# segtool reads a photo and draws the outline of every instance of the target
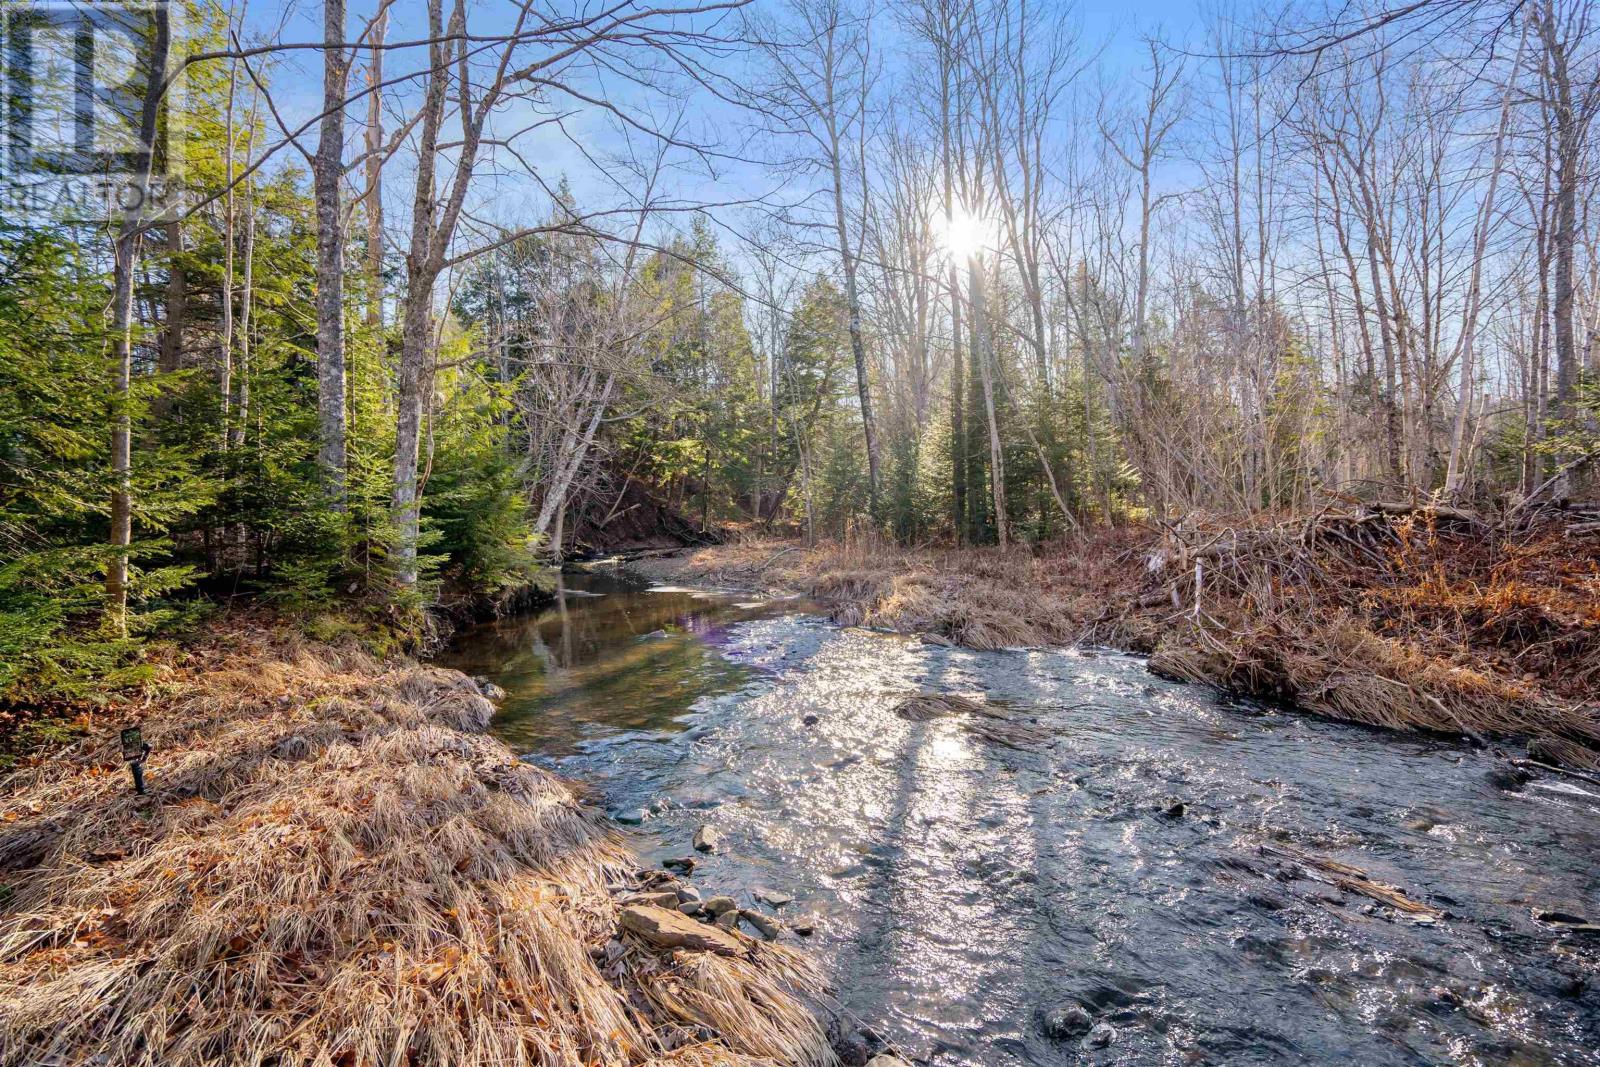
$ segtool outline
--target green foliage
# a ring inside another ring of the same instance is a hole
[[[101,632],[96,625],[103,574],[112,554],[105,544],[108,519],[109,370],[102,327],[103,279],[65,234],[35,233],[0,238],[0,519],[0,694],[13,701],[58,694],[82,699],[126,681],[140,673],[128,663],[139,634],[154,632],[178,617],[163,598],[188,583],[191,569],[163,563],[169,543],[160,536],[209,499],[214,488],[181,458],[157,450],[169,469],[144,471],[135,480],[136,491],[147,494],[135,512],[140,535],[131,550],[132,637]],[[135,397],[136,410],[142,408],[152,388]]]

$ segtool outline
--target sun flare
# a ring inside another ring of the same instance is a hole
[[[993,221],[957,205],[948,219],[941,213],[937,216],[938,234],[941,247],[956,261],[964,261],[993,247],[995,243],[995,227]]]

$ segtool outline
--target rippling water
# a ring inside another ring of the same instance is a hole
[[[829,623],[792,602],[633,588],[619,582],[580,578],[553,610],[467,631],[447,661],[509,690],[495,730],[528,758],[594,785],[652,859],[689,854],[693,830],[709,822],[728,842],[720,855],[703,857],[692,881],[711,892],[779,889],[798,898],[779,912],[822,916],[808,949],[825,964],[842,1003],[914,1056],[935,1064],[1600,1064],[1600,937],[1533,921],[1533,907],[1600,919],[1600,795],[1554,777],[1506,784],[1495,759],[1451,742],[1383,733],[1234,701],[1150,676],[1138,657],[1059,649],[977,653]],[[1364,897],[1301,876],[1258,851],[1276,843],[1354,866],[1447,914],[1433,925],[1414,924]],[[893,710],[905,696],[929,692],[961,694],[1000,710],[1006,732],[976,731],[963,715],[908,722]],[[1118,1030],[1111,1046],[1091,1051],[1044,1033],[1044,1013],[1077,1002]]]

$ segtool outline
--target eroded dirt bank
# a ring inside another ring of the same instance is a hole
[[[476,684],[458,672],[409,664],[383,665],[356,649],[312,644],[266,629],[216,636],[172,663],[164,695],[139,712],[154,750],[146,764],[150,794],[133,795],[113,727],[9,774],[0,806],[0,1005],[0,1064],[628,1064],[738,1065],[833,1062],[823,1032],[804,1001],[817,979],[801,955],[712,927],[691,945],[660,933],[664,920],[638,895],[640,868],[606,821],[559,778],[523,763],[484,731],[495,709]]]
[[[1156,531],[1141,529],[1107,531],[1040,549],[904,550],[758,541],[718,546],[632,565],[652,577],[802,594],[827,604],[838,623],[877,626],[977,649],[1084,642],[1150,653],[1152,670],[1186,680],[1214,683],[1236,693],[1285,701],[1335,719],[1527,744],[1528,756],[1584,769],[1600,763],[1600,535],[1556,520],[1497,527],[1457,513],[1368,509],[1252,526],[1195,523]]]

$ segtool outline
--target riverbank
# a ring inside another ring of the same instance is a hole
[[[840,624],[876,626],[975,649],[1087,643],[1150,654],[1153,671],[1349,721],[1522,744],[1533,759],[1587,769],[1600,763],[1600,537],[1553,520],[1500,529],[1459,513],[1370,509],[1250,526],[1213,523],[1105,531],[1040,549],[908,550],[756,541],[637,562],[634,568],[658,580],[703,583],[806,596],[825,604]]]
[[[570,784],[524,763],[484,732],[495,708],[465,674],[403,662],[381,662],[353,643],[314,643],[287,629],[234,622],[154,664],[159,680],[137,715],[153,748],[145,766],[149,795],[135,796],[118,750],[118,719],[103,714],[83,740],[12,770],[0,806],[0,1003],[0,1064],[485,1064],[490,1063],[743,1065],[832,1063],[832,1053],[806,999],[821,983],[802,955],[727,930],[689,943],[660,936],[647,903],[630,895],[660,872],[643,872],[609,822]]]

